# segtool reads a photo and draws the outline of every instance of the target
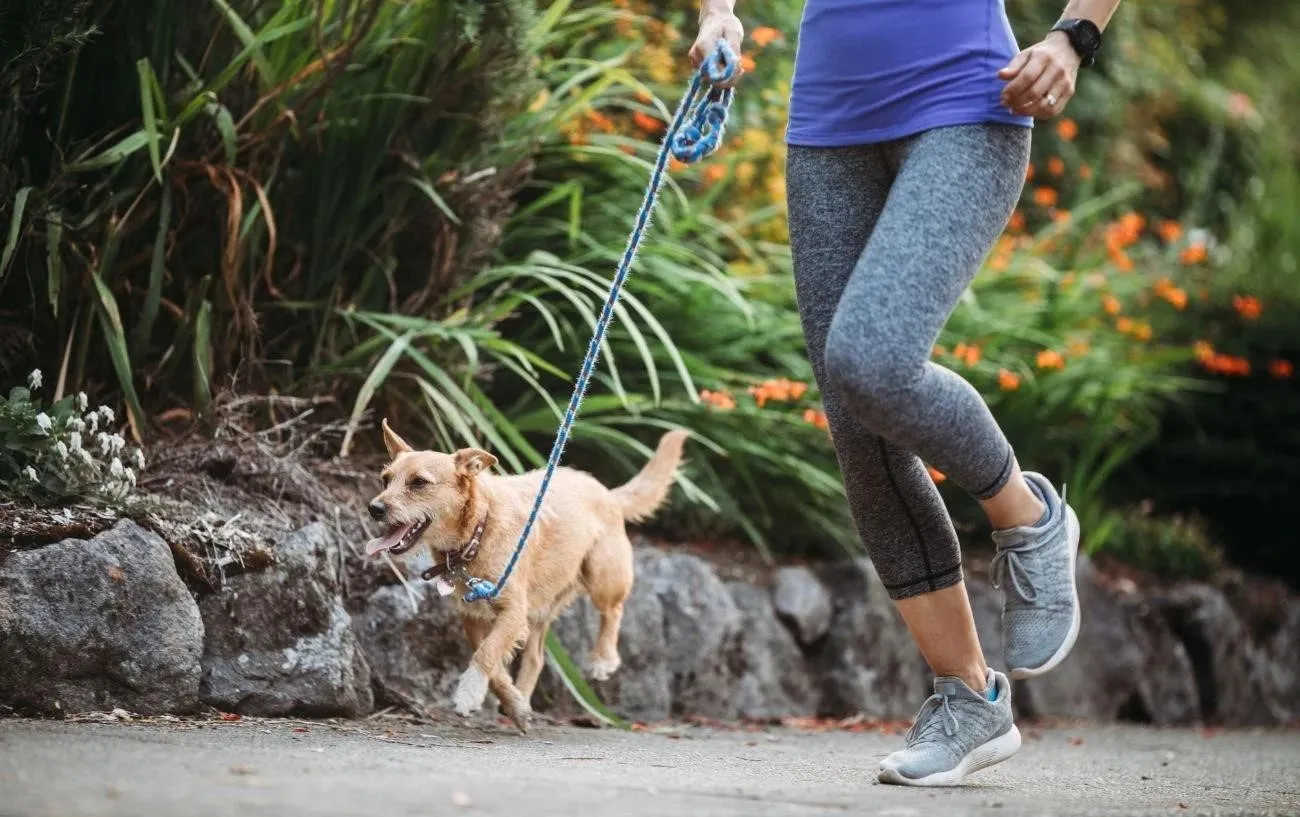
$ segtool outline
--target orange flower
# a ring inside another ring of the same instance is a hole
[[[942,357],[947,354],[947,350],[941,345],[935,345],[932,349],[932,357],[938,358]]]
[[[677,172],[683,170],[687,167],[687,164],[679,160],[675,157],[670,157],[668,165],[669,172]]]
[[[1167,244],[1172,244],[1178,241],[1181,237],[1183,233],[1183,227],[1179,222],[1167,219],[1161,221],[1157,228],[1160,236]]]
[[[1102,299],[1103,308],[1109,315],[1117,315],[1122,309],[1122,305],[1118,298],[1110,294],[1105,294]]]
[[[1071,214],[1069,210],[1059,210],[1052,213],[1052,218],[1055,223],[1064,223],[1069,221],[1071,217]]]
[[[702,174],[705,181],[710,184],[719,182],[726,177],[728,169],[726,165],[715,163],[707,166],[704,170]]]
[[[1208,253],[1205,244],[1200,242],[1189,245],[1180,254],[1180,261],[1186,265],[1193,265],[1202,263],[1208,259]]]
[[[1069,142],[1074,140],[1078,133],[1078,128],[1077,124],[1073,119],[1067,118],[1063,118],[1057,124],[1056,129],[1058,136],[1064,141]]]
[[[773,42],[782,38],[782,33],[778,30],[774,28],[766,26],[761,26],[756,28],[750,33],[750,37],[753,42],[761,48],[767,46]]]
[[[1213,353],[1200,360],[1201,365],[1207,370],[1213,373],[1229,376],[1246,376],[1250,374],[1251,367],[1247,359],[1240,357]]]
[[[1081,180],[1087,180],[1091,179],[1093,175],[1093,171],[1090,165],[1084,164],[1079,167],[1078,175]]]
[[[1016,374],[1002,367],[998,373],[998,382],[999,388],[1005,391],[1013,391],[1018,389],[1020,385],[1020,377]]]
[[[1145,342],[1151,340],[1153,333],[1153,329],[1149,323],[1143,321],[1137,323],[1134,327],[1132,335],[1135,339]]]
[[[1116,323],[1116,327],[1122,334],[1128,334],[1132,332],[1135,325],[1135,321],[1128,317],[1119,317]]]
[[[801,382],[791,381],[785,378],[768,380],[758,385],[749,387],[749,393],[754,397],[755,401],[761,409],[768,400],[779,401],[797,400],[805,394],[807,389],[807,384]]]
[[[1059,177],[1063,175],[1065,171],[1065,162],[1059,157],[1051,157],[1048,162],[1048,171],[1051,175]]]
[[[1008,227],[1013,231],[1020,231],[1024,229],[1026,222],[1023,212],[1017,209],[1012,214],[1009,220]]]
[[[1196,342],[1193,347],[1195,360],[1204,364],[1215,356],[1215,352],[1213,346],[1207,341],[1201,340]]]
[[[663,123],[660,119],[642,111],[636,111],[633,116],[634,124],[641,130],[646,133],[651,134],[659,132],[663,127]]]
[[[734,399],[726,392],[715,392],[707,390],[702,390],[699,395],[701,400],[706,403],[719,410],[728,411],[735,409],[736,405]]]
[[[963,342],[959,342],[953,349],[953,354],[954,358],[968,366],[974,366],[980,361],[982,354],[981,350],[978,345],[968,345]]]
[[[1258,298],[1251,296],[1242,296],[1238,295],[1233,297],[1233,304],[1235,309],[1241,317],[1247,320],[1255,320],[1259,318],[1262,312],[1262,306]]]
[[[927,470],[931,478],[936,485],[943,482],[948,478],[944,474],[936,469],[932,466],[927,465]]]
[[[1085,340],[1074,340],[1069,345],[1067,350],[1071,356],[1080,357],[1087,355],[1090,351],[1090,345]]]
[[[1292,377],[1294,370],[1293,364],[1289,361],[1284,359],[1275,359],[1270,362],[1268,368],[1271,375],[1277,379],[1286,379]]]
[[[1063,369],[1065,364],[1063,356],[1057,351],[1045,349],[1039,352],[1036,358],[1036,364],[1039,369]]]
[[[741,61],[741,67],[744,72],[753,72],[756,68],[756,64],[752,56],[747,54],[742,56]]]
[[[1035,175],[1035,167],[1032,163],[1028,163],[1026,171],[1025,180],[1027,182],[1032,181]]]
[[[810,408],[805,410],[803,417],[804,421],[823,431],[828,428],[828,422],[824,413],[814,409]]]
[[[1055,189],[1048,187],[1039,187],[1034,190],[1033,199],[1038,206],[1047,207],[1051,207],[1055,206],[1058,200],[1058,194]]]
[[[589,124],[597,130],[608,133],[615,131],[615,124],[608,116],[598,111],[592,110],[586,115],[586,119]]]
[[[1180,311],[1186,308],[1188,301],[1188,297],[1186,291],[1177,287],[1171,287],[1160,295],[1176,309]]]
[[[1134,265],[1130,257],[1123,249],[1112,253],[1112,261],[1118,270],[1125,273],[1130,272],[1134,269]]]
[[[1234,92],[1229,95],[1226,106],[1228,114],[1235,119],[1242,119],[1251,115],[1255,109],[1254,104],[1250,97],[1243,93],[1239,92]]]

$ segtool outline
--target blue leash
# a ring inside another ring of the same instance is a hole
[[[725,41],[719,41],[712,56],[702,64],[694,76],[666,133],[625,250],[618,266],[549,457],[544,476],[530,513],[511,558],[497,582],[471,577],[465,579],[471,591],[463,598],[467,602],[495,599],[502,591],[522,554],[539,512],[584,397],[619,296],[643,239],[665,175],[670,155],[687,164],[694,163],[714,151],[721,142],[733,94],[732,89],[711,87],[701,93],[706,79],[711,83],[725,82],[735,76],[738,58]]]

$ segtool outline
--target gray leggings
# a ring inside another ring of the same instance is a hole
[[[1008,221],[1023,186],[1032,132],[1027,128],[997,123],[937,128],[909,138],[854,148],[789,147],[787,163],[788,213],[798,303],[808,352],[821,391],[855,524],[891,597],[899,599],[952,586],[962,579],[959,545],[950,519],[922,459],[979,500],[990,497],[1006,485],[1015,465],[1012,449],[977,390],[957,374],[930,361],[931,350],[944,323]]]

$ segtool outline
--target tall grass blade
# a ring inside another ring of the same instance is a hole
[[[4,279],[21,234],[22,222],[28,198],[33,188],[29,187],[24,187],[17,191],[14,202],[7,239],[0,257],[0,282]]]
[[[616,714],[605,705],[587,683],[578,667],[553,631],[548,631],[545,642],[548,663],[560,678],[566,689],[574,699],[590,714],[606,725],[622,729],[630,729],[631,724]]]

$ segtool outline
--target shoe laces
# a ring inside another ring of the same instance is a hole
[[[929,740],[941,729],[944,735],[948,737],[954,736],[959,728],[960,724],[951,706],[951,700],[957,693],[957,686],[951,682],[943,682],[936,685],[936,691],[925,703],[905,738],[909,746]]]
[[[1050,541],[1056,528],[1064,522],[1065,514],[1058,514],[1057,521],[1032,538],[1026,537],[1019,541],[1012,541],[1004,544],[998,532],[994,533],[997,551],[990,565],[990,583],[996,589],[1002,589],[1009,582],[1011,591],[1023,601],[1031,603],[1037,599],[1038,591],[1034,581],[1035,573],[1022,561],[1022,556],[1042,547]],[[1061,494],[1061,506],[1065,505],[1065,488]]]

